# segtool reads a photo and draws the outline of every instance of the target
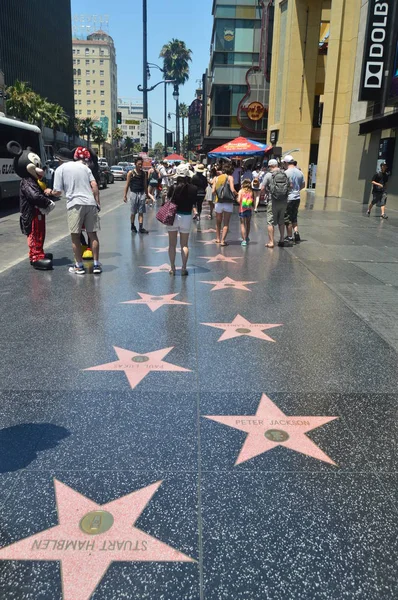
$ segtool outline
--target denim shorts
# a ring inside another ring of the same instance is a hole
[[[239,217],[243,219],[244,218],[250,218],[252,215],[252,211],[251,209],[247,209],[239,213]]]

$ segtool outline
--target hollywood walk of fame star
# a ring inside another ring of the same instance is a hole
[[[215,240],[211,240],[207,241],[203,240],[198,240],[198,242],[203,244],[206,245],[214,245],[216,243]]]
[[[158,234],[154,237],[169,237],[169,234],[168,233],[164,233],[162,234]]]
[[[98,504],[59,481],[54,479],[55,491],[59,524],[48,529],[0,549],[0,560],[61,561],[61,571],[63,595],[63,600],[89,600],[112,562],[155,562],[195,562],[191,558],[133,526],[162,483],[160,481],[103,505]]]
[[[204,259],[208,262],[206,263],[221,262],[225,262],[232,263],[236,264],[236,260],[238,259],[242,259],[242,256],[236,257],[238,256],[232,257],[227,257],[221,254],[219,254],[214,257],[203,256],[199,257]]]
[[[155,253],[163,253],[168,252],[169,248],[168,245],[167,247],[160,247],[162,248],[156,247],[152,247],[151,250],[155,250]],[[181,249],[180,248],[176,248],[176,252],[179,253],[181,253]]]
[[[206,234],[207,233],[216,233],[216,229],[212,228],[208,228],[210,229],[203,229],[205,230],[198,229],[197,232],[200,233]]]
[[[161,273],[165,272],[169,273],[169,272],[171,268],[169,264],[166,263],[159,266],[140,266],[140,268],[145,269],[149,269],[149,270],[146,274],[146,275],[156,273]],[[179,270],[179,268],[176,269]]]
[[[243,336],[252,337],[271,342],[275,342],[276,341],[262,331],[281,326],[283,324],[276,324],[252,323],[240,315],[238,314],[231,323],[200,323],[204,325],[225,330],[219,339],[219,342],[234,338]]]
[[[145,304],[149,307],[152,312],[154,312],[164,305],[190,305],[190,303],[179,301],[173,299],[180,294],[179,293],[160,296],[155,296],[148,294],[138,292],[138,294],[142,299],[133,300],[120,303],[123,304],[136,304],[140,305]]]
[[[206,418],[245,432],[248,434],[235,464],[237,465],[279,446],[283,446],[306,455],[328,463],[337,466],[306,434],[306,433],[340,417],[314,416],[287,416],[274,404],[270,398],[263,394],[255,415],[233,416],[206,416]]]
[[[190,372],[190,370],[182,367],[165,362],[163,359],[174,347],[166,348],[144,354],[142,354],[116,347],[113,347],[118,357],[117,361],[112,362],[85,369],[85,371],[124,371],[132,389],[133,389],[152,371],[167,372],[165,371],[180,372]]]
[[[234,289],[252,292],[246,285],[259,283],[254,281],[237,281],[225,276],[224,280],[218,281],[201,281],[201,283],[212,285],[215,286],[209,291],[216,291],[226,289]]]

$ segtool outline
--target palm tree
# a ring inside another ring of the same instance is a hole
[[[123,138],[123,132],[121,128],[119,126],[112,131],[112,137],[114,141],[118,144]]]
[[[133,140],[130,136],[126,136],[124,142],[125,148],[128,154],[129,153],[133,150],[134,145],[134,141]]]
[[[184,103],[179,104],[179,115],[182,121],[182,154],[185,156],[186,147],[185,142],[185,119],[188,118],[188,114],[189,110],[188,106]]]
[[[94,122],[91,118],[87,117],[84,119],[82,119],[81,124],[81,129],[80,131],[81,135],[86,135],[87,137],[87,147],[90,147],[90,140],[92,132],[94,126]]]
[[[32,90],[28,83],[16,80],[13,86],[9,86],[6,91],[7,100],[6,103],[7,113],[15,118],[33,123],[40,121],[39,109],[44,107],[45,100]]]
[[[56,138],[57,130],[61,127],[66,127],[68,124],[68,118],[63,108],[58,104],[48,103],[44,106],[45,112],[42,116],[45,125],[51,128],[53,132],[53,143],[54,151],[56,148]]]
[[[191,60],[192,51],[185,46],[187,45],[183,41],[173,38],[170,42],[164,45],[160,53],[160,57],[163,58],[163,75],[164,79],[170,79],[175,80],[175,91],[177,95],[176,102],[176,116],[179,115],[179,86],[184,85],[189,78],[189,63]],[[177,116],[176,121],[177,152],[179,152],[180,139],[179,124],[179,117]]]
[[[101,126],[94,126],[92,130],[92,136],[93,142],[95,142],[98,146],[98,151],[100,154],[101,148],[101,144],[103,145],[102,152],[104,157],[105,155],[105,149],[104,145],[106,141],[107,137],[104,133],[104,132]]]

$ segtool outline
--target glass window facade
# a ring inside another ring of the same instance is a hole
[[[255,31],[257,30],[259,37],[261,21],[250,19],[216,19],[214,39],[214,51],[239,52],[247,52],[252,53],[259,49],[259,45],[255,46]]]

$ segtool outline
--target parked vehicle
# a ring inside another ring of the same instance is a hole
[[[99,185],[100,189],[106,189],[108,185],[108,180],[106,174],[103,169],[99,168],[99,175],[100,181]]]
[[[113,184],[115,179],[112,170],[108,167],[110,166],[103,166],[101,163],[99,166],[101,171],[105,174],[107,181],[108,184]]]
[[[128,166],[129,163],[125,161],[121,161],[123,162],[118,162],[117,166],[124,168],[127,166]]]
[[[101,157],[98,159],[98,163],[100,167],[109,167],[109,166],[108,162],[106,158]]]
[[[114,177],[114,179],[124,180],[124,182],[127,178],[127,174],[123,167],[121,166],[112,166],[111,169],[111,171]]]

